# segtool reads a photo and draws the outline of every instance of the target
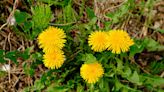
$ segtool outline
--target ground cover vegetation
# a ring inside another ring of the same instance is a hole
[[[164,90],[164,0],[1,0],[0,3],[0,92],[163,92]]]

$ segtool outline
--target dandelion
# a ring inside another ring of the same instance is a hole
[[[105,50],[106,48],[106,44],[108,40],[107,41],[107,36],[108,36],[106,32],[100,31],[94,31],[96,32],[92,32],[89,36],[88,41],[90,47],[91,45],[91,49],[97,52],[101,52]]]
[[[63,38],[66,38],[66,36],[63,30],[62,29],[50,26],[50,28],[49,26],[46,30],[39,34],[38,39],[39,47],[43,49],[43,52],[51,52],[52,50],[52,52],[58,49],[62,49],[64,47],[64,43],[67,41]]]
[[[103,76],[104,72],[102,65],[97,62],[94,63],[87,64],[83,64],[80,69],[80,74],[81,76],[86,82],[91,83],[96,83],[99,79],[99,78]]]
[[[56,69],[60,68],[63,64],[65,59],[64,52],[60,50],[57,51],[51,52],[49,52],[44,54],[43,57],[43,62],[46,67],[50,69]]]
[[[108,39],[107,46],[108,50],[111,50],[113,54],[114,53],[119,54],[122,52],[126,52],[130,49],[128,48],[134,44],[134,42],[133,41],[128,34],[128,33],[122,30],[112,30],[107,33],[109,33],[108,36],[109,34]]]

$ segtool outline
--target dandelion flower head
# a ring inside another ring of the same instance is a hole
[[[101,52],[105,50],[106,49],[107,37],[108,36],[106,32],[100,31],[94,31],[96,32],[92,32],[89,36],[88,41],[90,47],[91,45],[91,49],[96,52]]]
[[[94,63],[87,64],[83,64],[80,69],[80,74],[83,79],[88,83],[96,83],[99,79],[99,78],[103,76],[104,72],[103,68],[101,64],[97,62]]]
[[[62,29],[50,26],[51,27],[49,27],[44,31],[39,34],[38,39],[39,47],[43,49],[43,52],[48,52],[52,51],[52,52],[56,50],[57,49],[62,49],[63,46],[64,48],[64,43],[67,41],[63,38],[66,38],[66,35]]]
[[[64,52],[60,50],[59,51],[49,52],[44,54],[43,57],[43,62],[46,67],[50,69],[56,69],[60,68],[63,64],[65,60]]]
[[[126,52],[130,49],[128,48],[134,44],[134,43],[132,39],[130,37],[126,31],[120,30],[112,30],[108,32],[108,36],[109,34],[108,39],[107,46],[108,50],[111,50],[113,54],[114,53],[119,54],[122,52]]]

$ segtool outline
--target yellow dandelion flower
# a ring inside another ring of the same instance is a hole
[[[96,52],[100,52],[105,50],[106,48],[107,50],[106,45],[106,44],[108,40],[107,41],[107,36],[108,36],[106,32],[100,31],[94,31],[96,32],[92,32],[89,36],[88,41],[90,47],[91,45],[91,49],[95,51]]]
[[[52,69],[56,69],[60,68],[63,64],[65,59],[64,52],[60,50],[59,51],[49,52],[44,54],[43,57],[43,62],[46,67]]]
[[[107,46],[109,51],[110,49],[112,52],[113,53],[120,54],[122,52],[126,52],[130,49],[128,48],[134,44],[134,43],[132,39],[130,37],[126,31],[120,30],[112,30],[107,33],[109,33],[108,36],[109,34],[108,39]]]
[[[39,47],[43,49],[44,52],[48,52],[52,51],[52,52],[57,49],[62,49],[63,46],[64,48],[64,43],[67,41],[63,38],[66,38],[66,35],[62,29],[50,26],[51,27],[49,27],[44,31],[39,34],[38,39]]]
[[[102,65],[97,62],[89,64],[83,64],[80,69],[80,74],[81,76],[86,82],[91,83],[96,83],[99,79],[99,78],[103,76],[104,72]]]

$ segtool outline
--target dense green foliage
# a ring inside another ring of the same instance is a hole
[[[38,92],[42,91],[53,92],[91,92],[142,92],[146,90],[149,92],[163,92],[164,79],[159,76],[158,75],[164,71],[164,58],[157,60],[150,60],[148,66],[144,67],[140,66],[137,62],[137,56],[144,52],[157,52],[164,51],[164,46],[149,36],[143,38],[131,37],[134,39],[135,43],[130,49],[128,53],[122,53],[118,55],[114,54],[109,51],[97,52],[93,52],[88,45],[87,39],[89,34],[93,31],[98,30],[102,30],[107,31],[113,28],[113,25],[118,25],[118,29],[120,29],[124,22],[133,17],[137,18],[139,20],[142,16],[146,16],[146,19],[144,23],[145,27],[151,27],[152,23],[151,11],[154,4],[159,0],[141,0],[141,2],[137,4],[134,3],[134,0],[128,0],[119,7],[114,11],[105,14],[106,17],[110,19],[110,21],[96,17],[93,7],[85,5],[88,1],[86,0],[81,0],[80,5],[76,8],[74,0],[38,0],[34,6],[33,0],[27,0],[27,3],[31,5],[30,12],[17,9],[15,13],[16,24],[12,28],[18,33],[17,35],[23,34],[26,38],[32,40],[37,40],[37,35],[49,26],[55,26],[64,29],[67,36],[67,40],[66,45],[63,50],[66,56],[66,60],[61,68],[52,70],[48,69],[45,69],[44,73],[40,74],[40,78],[34,82],[33,86],[28,86],[24,88],[24,92],[34,91]],[[18,64],[17,59],[19,57],[23,58],[23,60],[30,60],[33,62],[24,62],[22,66],[26,75],[32,77],[34,76],[35,70],[38,66],[43,64],[42,59],[43,52],[40,48],[31,53],[34,47],[29,47],[24,52],[16,51],[8,51],[0,50],[0,63],[4,64],[8,61],[4,58],[10,59],[14,64]],[[88,84],[81,78],[80,73],[80,69],[81,65],[85,62],[91,62],[94,60],[98,60],[103,65],[105,72],[103,77],[97,83],[92,85]],[[164,29],[153,29],[154,32],[164,33]],[[99,21],[105,26],[102,28],[96,23]],[[87,20],[84,15],[84,11],[87,14]],[[148,11],[145,14],[145,9]],[[0,76],[2,76],[1,73],[0,71]],[[138,11],[135,9],[139,9]]]

